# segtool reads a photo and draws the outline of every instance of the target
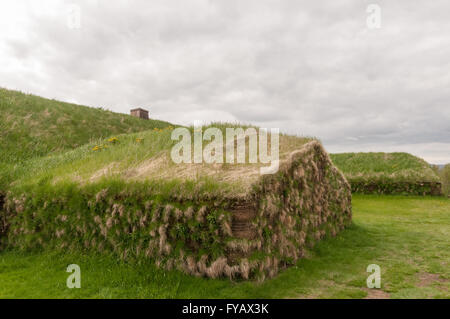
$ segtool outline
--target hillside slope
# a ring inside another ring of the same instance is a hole
[[[0,162],[7,163],[13,163],[22,162],[31,158],[43,156],[52,152],[75,148],[89,142],[94,139],[111,136],[116,134],[136,132],[155,128],[163,128],[169,126],[167,122],[155,120],[143,120],[126,115],[89,107],[62,102],[0,88]]]
[[[372,193],[393,193],[416,194],[420,195],[427,194],[431,194],[436,195],[441,193],[440,179],[427,162],[422,159],[407,153],[344,153],[330,155],[334,163],[343,173],[352,186],[353,192]]]

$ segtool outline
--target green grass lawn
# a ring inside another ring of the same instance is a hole
[[[362,195],[354,195],[353,200],[354,224],[335,238],[329,238],[319,243],[310,253],[308,257],[299,261],[297,265],[283,271],[275,278],[262,283],[252,282],[234,282],[191,277],[175,271],[158,270],[151,262],[135,263],[124,263],[111,256],[65,254],[60,252],[26,253],[11,251],[0,253],[0,298],[233,298],[362,298],[375,295],[374,291],[366,288],[366,269],[369,264],[378,264],[381,268],[382,291],[376,294],[392,298],[450,298],[450,200],[442,198]],[[66,284],[66,266],[73,263],[81,266],[81,289],[67,289]]]

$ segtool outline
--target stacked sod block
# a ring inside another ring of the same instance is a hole
[[[425,196],[429,195],[434,196],[438,196],[442,195],[442,182],[414,181],[397,181],[390,179],[381,178],[368,180],[355,178],[349,180],[351,184],[352,193],[373,194],[398,195],[412,195]]]

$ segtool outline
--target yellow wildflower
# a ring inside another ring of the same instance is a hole
[[[108,142],[113,143],[119,142],[117,141],[119,140],[115,137],[111,137],[113,138],[109,138],[108,141]]]

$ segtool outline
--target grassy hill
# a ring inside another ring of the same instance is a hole
[[[374,192],[379,193],[413,193],[417,194],[430,193],[437,191],[433,188],[436,183],[440,183],[440,179],[427,162],[417,157],[407,153],[383,153],[343,153],[330,155],[334,163],[344,174],[352,186],[353,191],[368,193]]]
[[[0,185],[4,185],[7,181],[11,181],[28,160],[50,154],[55,154],[68,149],[73,149],[97,139],[118,134],[136,132],[157,128],[169,127],[170,123],[156,120],[143,120],[124,114],[115,113],[101,109],[61,102],[19,92],[0,88]]]
[[[75,148],[97,138],[106,137],[117,134],[136,132],[156,128],[163,128],[169,126],[167,122],[155,120],[143,120],[126,115],[100,109],[56,101],[32,95],[0,88],[0,146],[1,162],[14,163],[21,162],[30,158],[43,156],[52,152]]]

